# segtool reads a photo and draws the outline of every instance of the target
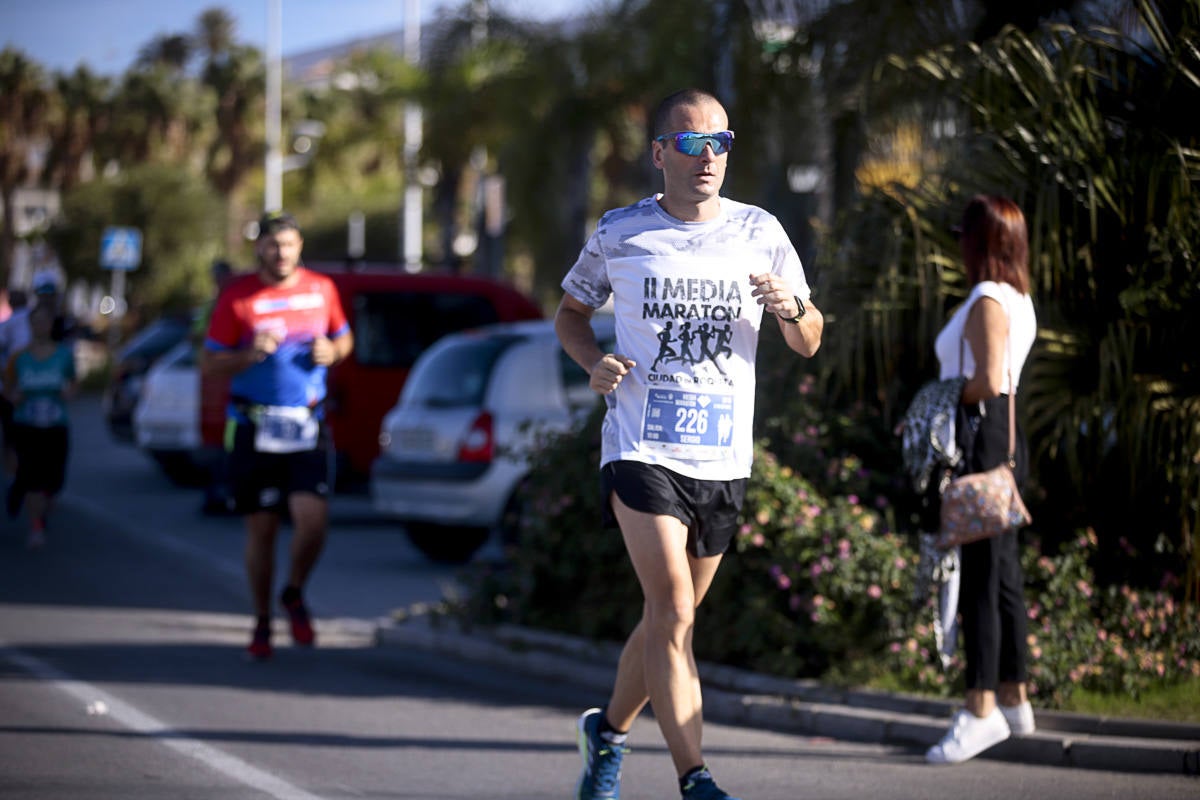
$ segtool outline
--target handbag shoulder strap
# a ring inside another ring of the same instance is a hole
[[[1013,362],[1011,336],[1011,316],[1006,306],[1005,309],[1007,322],[1006,335],[1006,348],[1008,352],[1007,371],[1009,383],[1008,404],[1008,466],[1014,470],[1016,466],[1015,453],[1016,448],[1015,433],[1015,402],[1016,386],[1012,374],[1012,366]],[[963,331],[960,335],[959,360],[959,375],[963,373],[964,350],[965,344],[965,321],[964,319]]]

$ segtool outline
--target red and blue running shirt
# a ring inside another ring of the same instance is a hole
[[[325,397],[327,368],[314,364],[311,353],[313,339],[323,336],[334,340],[350,330],[335,284],[328,276],[297,267],[298,280],[286,288],[264,284],[257,272],[239,278],[222,291],[212,314],[205,345],[210,351],[235,350],[251,346],[256,331],[275,331],[282,340],[276,352],[232,378],[230,416],[241,417],[236,407],[240,404],[304,407],[316,407]]]

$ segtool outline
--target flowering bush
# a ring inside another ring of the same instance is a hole
[[[903,538],[890,531],[880,510],[865,506],[855,493],[829,499],[760,446],[747,491],[745,518],[737,536],[735,552],[728,555],[697,625],[696,648],[708,657],[790,676],[821,676],[831,671],[854,673],[904,629],[909,613],[915,555]]]
[[[866,506],[856,494],[828,498],[759,445],[747,493],[745,518],[698,618],[694,647],[698,657],[786,675],[814,677],[861,660],[865,663],[906,627],[915,555],[900,536],[890,532],[881,509]],[[642,597],[618,531],[601,529],[597,467],[602,410],[597,410],[578,435],[547,440],[537,453],[526,492],[520,543],[510,549],[508,564],[482,568],[467,580],[472,587],[469,614],[479,622],[506,620],[598,638],[623,640],[641,615]],[[839,483],[844,469],[857,476],[860,468],[849,459],[826,474]]]
[[[1030,691],[1041,706],[1062,707],[1077,688],[1136,697],[1149,688],[1200,676],[1200,614],[1193,608],[1186,617],[1174,599],[1165,591],[1138,591],[1126,585],[1097,588],[1090,563],[1097,548],[1096,534],[1089,530],[1062,546],[1057,556],[1045,556],[1036,540],[1023,549],[1028,623],[1027,638]],[[930,623],[917,621],[909,633],[889,644],[884,662],[893,673],[892,686],[944,695],[961,693],[962,659],[956,655],[944,671],[930,655],[934,640]],[[923,612],[925,621],[933,618],[929,606]]]
[[[802,476],[759,443],[739,532],[698,616],[694,640],[697,657],[787,677],[808,677],[942,695],[962,694],[961,655],[944,669],[936,656],[931,599],[919,608],[912,605],[917,553],[893,525],[894,506],[883,492],[889,481],[865,470],[854,455],[826,455],[819,470],[811,460]],[[472,622],[508,621],[598,639],[621,641],[641,616],[642,596],[618,531],[601,529],[598,463],[602,409],[597,409],[578,435],[547,439],[536,455],[526,490],[520,537],[504,564],[479,567],[466,579],[470,592],[465,610]],[[1097,587],[1091,564],[1099,545],[1090,530],[1062,546],[1058,555],[1044,555],[1036,541],[1024,548],[1031,690],[1040,707],[1060,707],[1077,687],[1136,695],[1148,687],[1200,675],[1200,619],[1193,607],[1186,618],[1171,596],[1171,576],[1158,591],[1139,591],[1127,586]],[[833,452],[819,430],[803,445],[822,454]]]
[[[1035,545],[1025,551],[1029,624],[1030,671],[1031,688],[1047,703],[1059,706],[1077,688],[1137,696],[1149,687],[1200,676],[1200,609],[1191,608],[1186,615],[1166,590],[1137,590],[1126,585],[1097,588],[1090,565],[1097,551],[1097,535],[1089,529],[1061,547],[1058,557],[1040,555]]]

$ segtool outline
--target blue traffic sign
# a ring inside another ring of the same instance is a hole
[[[132,270],[137,268],[141,260],[142,236],[140,229],[128,227],[110,227],[105,228],[102,235],[100,255],[100,264],[104,269],[121,270]]]

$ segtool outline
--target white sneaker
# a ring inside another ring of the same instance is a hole
[[[999,706],[1000,710],[1008,724],[1013,735],[1026,735],[1034,733],[1036,728],[1032,706],[1028,700],[1015,706]]]
[[[987,749],[1009,738],[1010,730],[1003,714],[996,708],[987,716],[981,718],[964,709],[959,711],[954,715],[950,729],[941,740],[926,752],[926,761],[935,764],[957,764],[972,758]]]

